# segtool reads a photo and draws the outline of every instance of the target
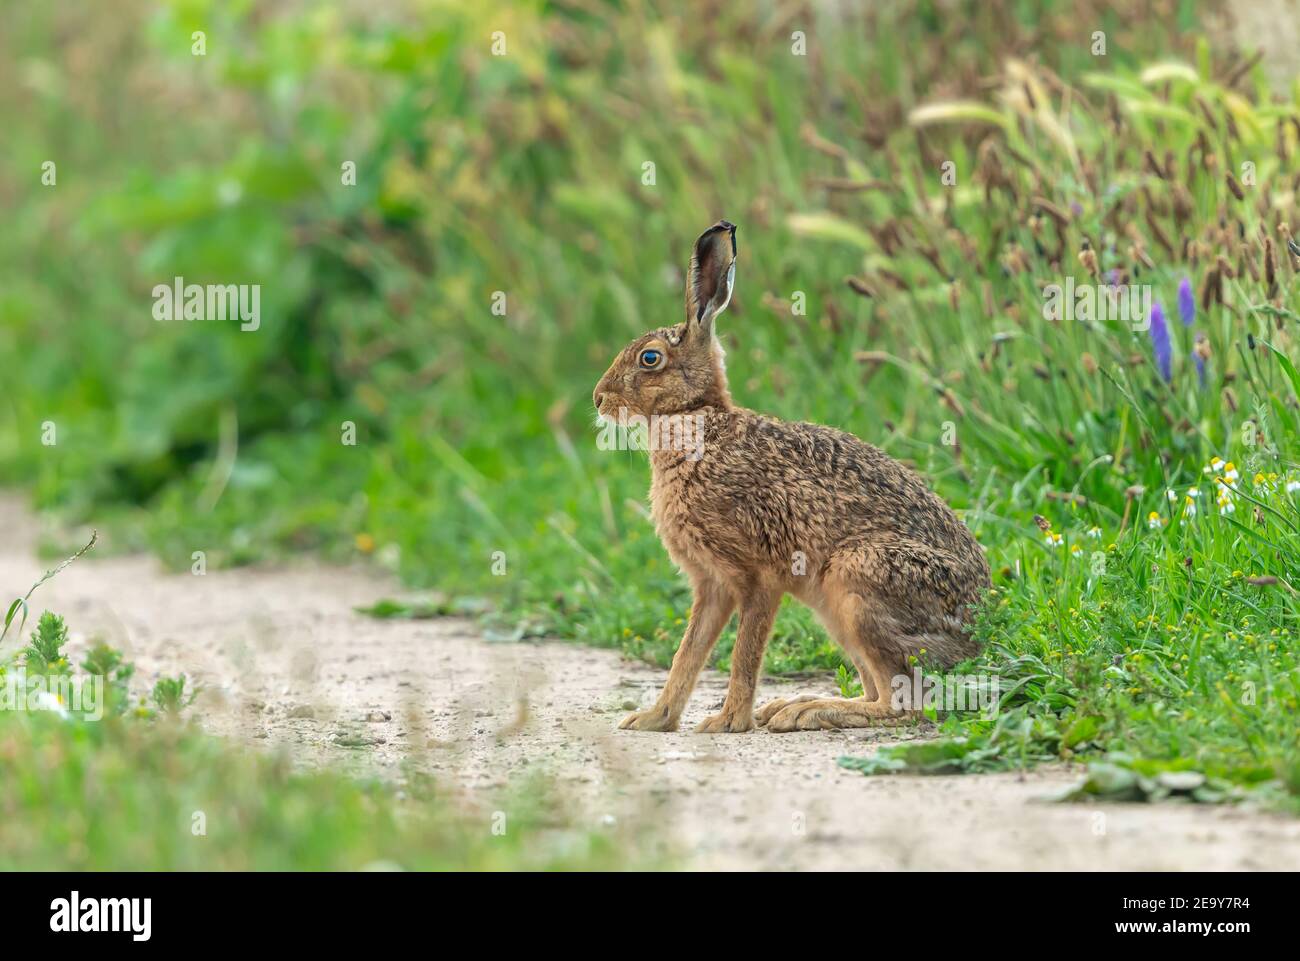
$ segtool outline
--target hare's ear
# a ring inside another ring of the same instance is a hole
[[[689,330],[693,333],[697,331],[711,334],[713,319],[727,307],[733,289],[736,253],[735,225],[723,220],[709,228],[696,240],[692,254],[686,288],[686,319]]]

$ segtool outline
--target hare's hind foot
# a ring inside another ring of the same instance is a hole
[[[762,705],[755,714],[756,723],[760,726],[767,725],[771,718],[789,705],[821,699],[822,695],[803,693],[790,698],[775,698]]]
[[[876,700],[829,698],[807,700],[794,700],[768,717],[766,725],[768,731],[778,733],[800,730],[827,730],[891,725],[900,723],[907,718],[907,713],[892,707],[888,702]]]

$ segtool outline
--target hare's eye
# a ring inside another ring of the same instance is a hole
[[[655,369],[661,366],[664,356],[661,351],[653,349],[648,349],[641,352],[639,359],[640,366],[645,369]]]

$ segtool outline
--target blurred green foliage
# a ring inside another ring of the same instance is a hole
[[[493,796],[491,812],[439,789],[420,769],[405,770],[401,785],[295,770],[288,753],[254,752],[205,734],[178,716],[194,699],[185,693],[185,678],[162,678],[153,689],[154,712],[143,701],[127,713],[127,688],[134,669],[117,652],[100,643],[91,651],[75,677],[61,649],[68,636],[62,617],[44,611],[21,663],[0,668],[0,870],[599,870],[658,867],[670,863],[667,851],[646,834],[638,819],[594,831],[574,824],[554,786],[534,775]],[[57,675],[75,686],[32,685],[36,675]],[[108,691],[94,691],[95,674]]]
[[[333,773],[296,771],[286,757],[252,754],[186,725],[109,717],[99,722],[71,722],[46,712],[22,714],[2,712],[0,724],[0,870],[605,870],[662,865],[662,852],[648,853],[621,833],[570,827],[561,802],[542,783],[518,784],[509,797],[496,801],[507,815],[508,831],[494,832],[492,811],[468,811],[425,777],[412,776],[401,790],[390,784],[360,781]]]

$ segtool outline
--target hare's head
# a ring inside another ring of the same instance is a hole
[[[731,402],[725,377],[722,349],[714,334],[714,320],[730,302],[736,258],[735,225],[723,220],[708,229],[697,239],[691,256],[686,288],[686,318],[684,323],[651,331],[633,341],[619,353],[596,387],[592,397],[598,414],[616,419],[621,408],[634,415],[674,414],[709,406],[729,408]]]

